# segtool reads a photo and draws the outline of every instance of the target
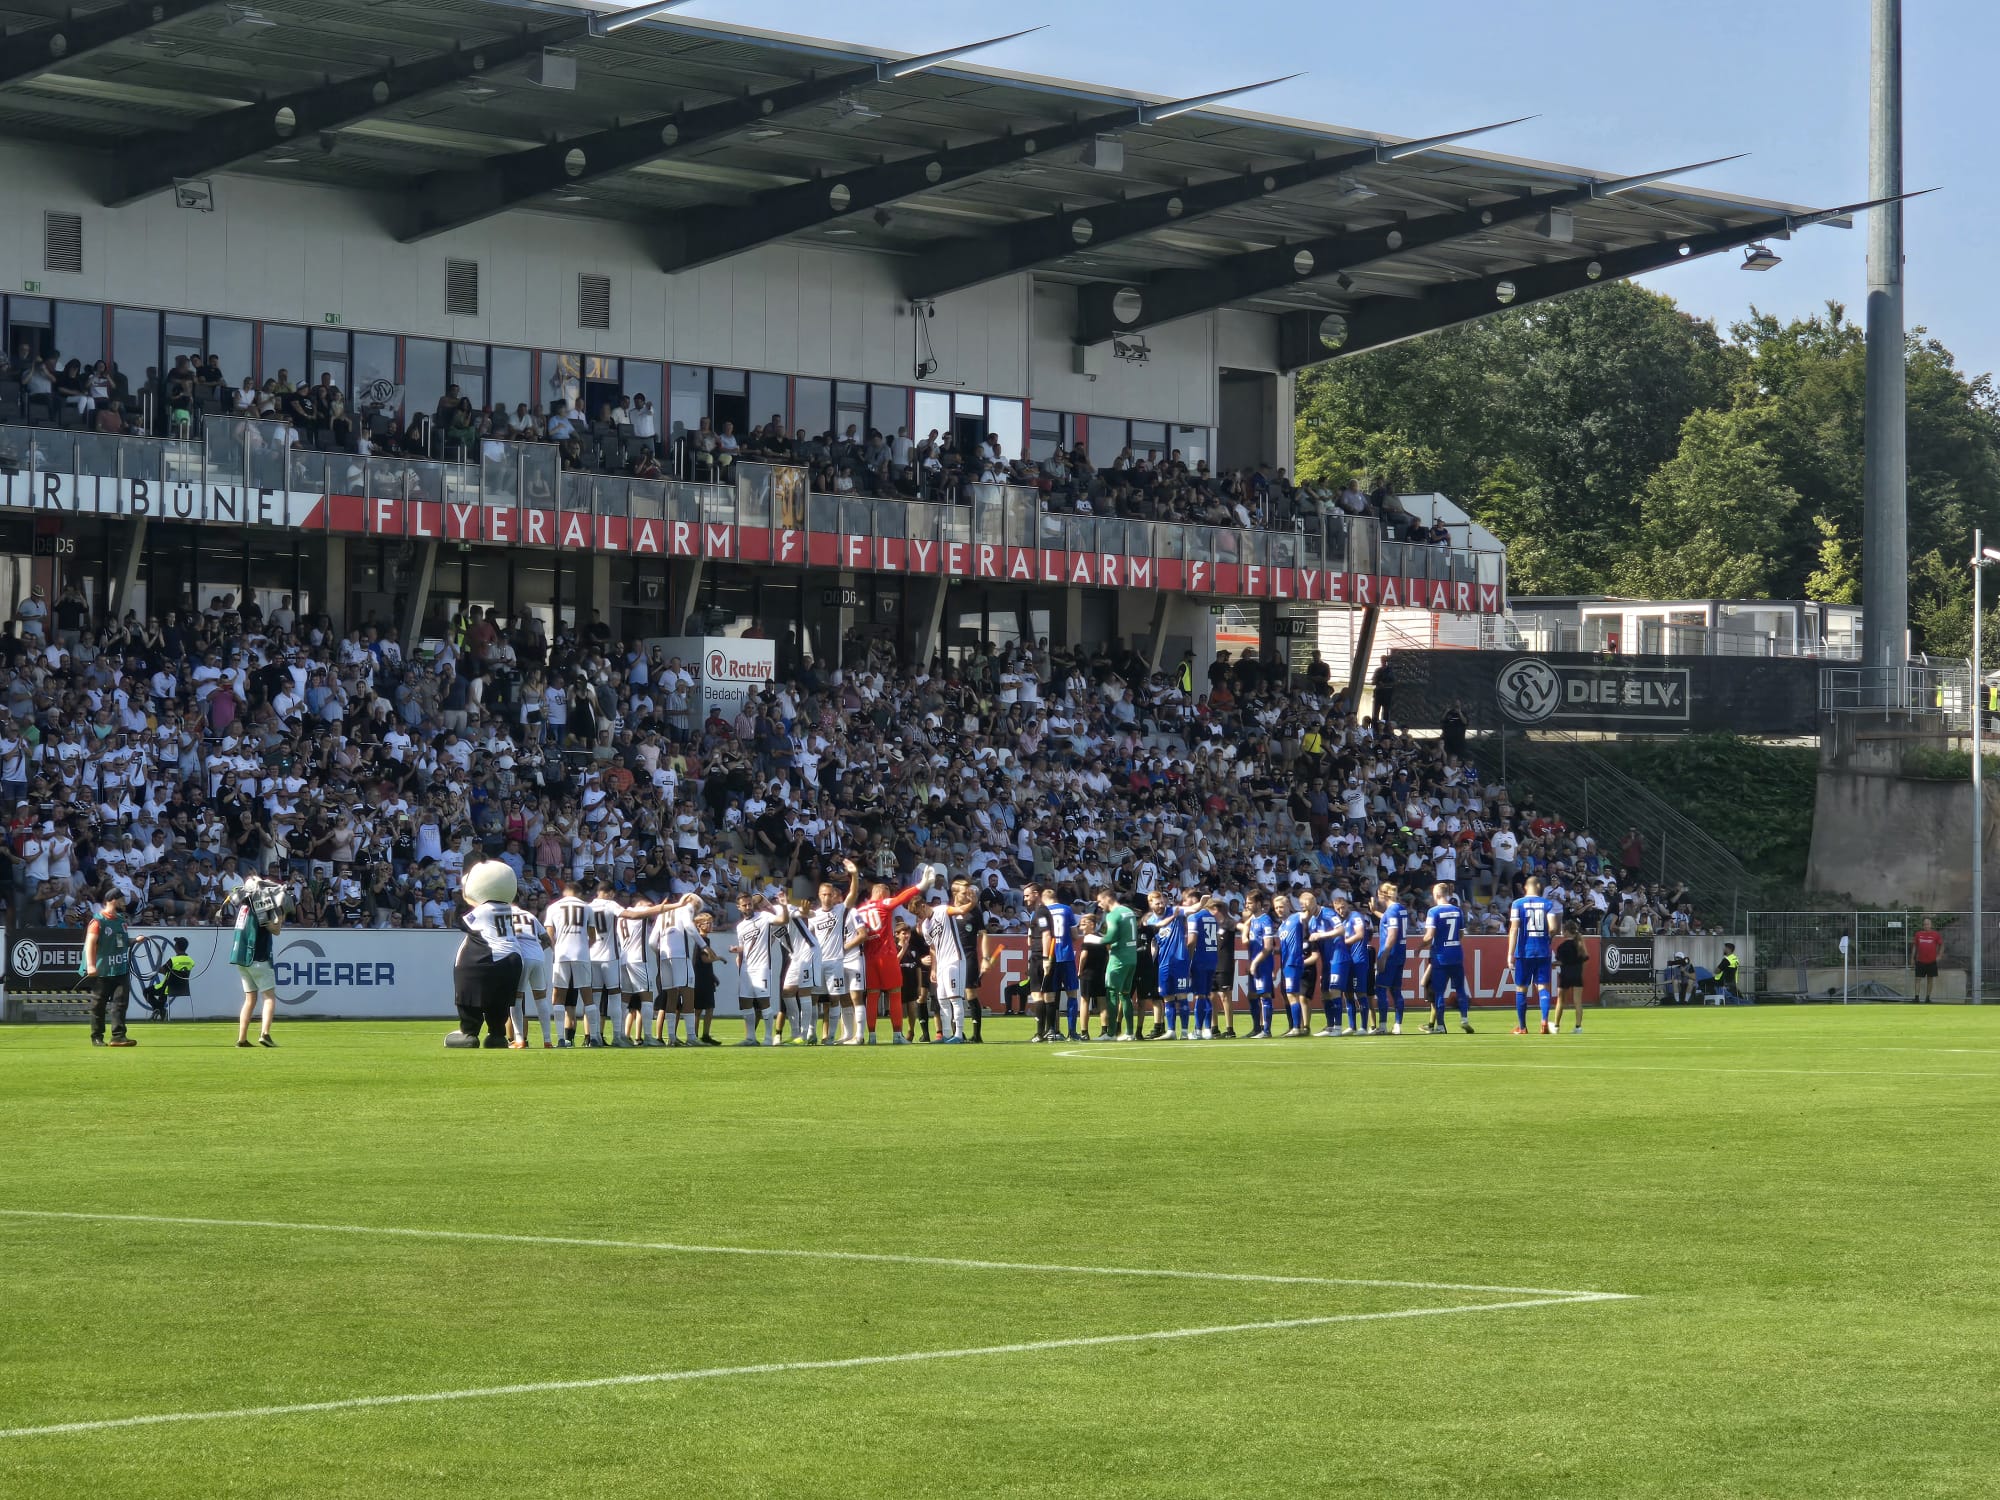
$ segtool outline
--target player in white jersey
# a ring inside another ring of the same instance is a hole
[[[586,1039],[596,1036],[600,1025],[596,968],[589,952],[593,914],[577,879],[564,881],[561,896],[547,908],[546,923],[554,943],[552,982],[555,1001],[564,1010],[564,1030],[556,1045],[563,1049],[574,1045],[577,1008],[583,1009],[586,1019]]]
[[[531,912],[517,905],[512,908],[516,940],[522,956],[522,981],[513,1009],[514,1049],[524,1049],[527,1045],[527,1008],[531,1003],[538,1014],[545,1049],[552,1047],[551,1032],[552,1012],[549,997],[551,974],[547,931],[542,921]]]
[[[849,1001],[861,988],[861,953],[854,949],[855,966],[849,970],[847,943],[853,906],[858,897],[861,883],[858,865],[850,858],[843,862],[850,877],[844,899],[833,882],[823,880],[818,891],[819,903],[808,919],[818,963],[820,991],[818,1003],[819,1019],[824,1031],[823,1041],[835,1042],[835,1018],[838,1014],[841,1041],[847,1041],[850,1022]],[[860,1035],[857,1021],[853,1035],[857,1041]]]
[[[739,920],[735,932],[735,941],[728,951],[737,957],[739,972],[738,999],[746,1027],[746,1037],[741,1046],[760,1046],[756,1032],[760,1023],[766,1027],[768,1044],[776,1046],[775,1015],[768,1018],[774,997],[773,988],[779,968],[778,936],[787,920],[780,911],[767,907],[761,896],[747,892],[738,897]]]
[[[975,901],[967,894],[954,890],[949,905],[924,906],[918,911],[918,926],[930,948],[930,963],[933,990],[939,1011],[941,1041],[963,1044],[968,968],[964,931],[959,922],[974,909]]]
[[[619,1047],[630,1045],[623,1033],[626,1007],[620,982],[616,928],[624,910],[619,903],[602,893],[593,878],[585,877],[585,893],[592,918],[590,932],[590,957],[597,970],[597,985],[604,1008],[608,1013],[604,1030],[609,1033],[608,1038],[600,1034],[598,1043]]]
[[[694,954],[699,941],[694,921],[701,908],[701,898],[691,892],[653,918],[649,939],[656,962],[659,1023],[664,1025],[666,1046],[699,1045],[694,972]],[[683,1043],[678,1036],[681,1016],[686,1016],[687,1041]]]
[[[625,1015],[619,1034],[619,1045],[662,1046],[666,1044],[652,1035],[655,1022],[654,995],[657,983],[657,962],[651,939],[652,924],[663,913],[680,909],[684,901],[623,908],[615,925],[619,987]]]
[[[811,1045],[817,1041],[814,1019],[814,997],[822,985],[817,945],[811,927],[812,907],[785,902],[783,908],[785,917],[784,940],[787,956],[781,988],[782,1018],[788,1040],[793,1044]]]

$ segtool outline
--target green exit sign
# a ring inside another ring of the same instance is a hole
[[[42,291],[42,283],[38,280],[25,280],[22,284],[24,293],[38,293]]]
[[[343,325],[344,319],[342,314],[335,312],[324,313],[324,324],[332,326]]]

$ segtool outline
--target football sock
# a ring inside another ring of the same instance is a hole
[[[1541,1018],[1545,1023],[1549,1019],[1551,1008],[1551,998],[1547,989],[1538,990],[1538,998]]]
[[[904,1008],[901,993],[899,991],[890,993],[888,1005],[890,1023],[893,1030],[899,1033],[904,1030]],[[871,1034],[874,1029],[871,1022]]]
[[[585,1033],[587,1039],[602,1040],[602,1015],[599,1005],[593,1001],[585,1005]]]
[[[649,999],[641,1002],[641,1041],[645,1040],[653,1035],[656,1010],[655,1002]]]
[[[746,1010],[743,1015],[746,1031],[746,1041],[754,1042],[756,1039],[758,1023],[761,1017],[755,1010]]]
[[[1527,994],[1517,988],[1516,995],[1517,1027],[1521,1029],[1525,1029],[1527,1010]]]
[[[1064,1012],[1068,1035],[1074,1037],[1076,1033],[1079,1009],[1079,997],[1077,993],[1071,992],[1066,995],[1064,1002]]]
[[[546,996],[537,996],[536,1007],[544,1045],[551,1043],[552,1006]]]
[[[609,1030],[613,1038],[620,1041],[624,1040],[624,1026],[627,1008],[621,993],[614,993],[608,1001],[609,1023]]]

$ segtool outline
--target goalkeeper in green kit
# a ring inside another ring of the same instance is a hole
[[[1110,887],[1103,887],[1096,894],[1096,904],[1105,915],[1103,935],[1108,951],[1105,978],[1107,994],[1107,1022],[1104,1039],[1136,1040],[1136,1022],[1133,995],[1135,981],[1138,931],[1136,913],[1119,901]]]

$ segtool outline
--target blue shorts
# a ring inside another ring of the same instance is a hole
[[[1075,963],[1071,960],[1052,961],[1047,967],[1044,982],[1044,992],[1063,994],[1078,991],[1080,987]]]
[[[1331,994],[1338,994],[1345,990],[1348,978],[1348,965],[1344,957],[1323,962],[1323,970],[1327,992]]]
[[[1158,966],[1158,989],[1162,998],[1175,998],[1189,993],[1189,972],[1185,963],[1163,963]]]
[[[1189,985],[1189,992],[1197,996],[1208,996],[1215,991],[1216,968],[1214,964],[1192,966],[1190,970]]]
[[[1401,991],[1405,961],[1405,950],[1393,950],[1377,957],[1377,989],[1393,994]]]
[[[1273,982],[1272,972],[1252,970],[1248,975],[1249,990],[1254,995],[1263,995],[1271,993]]]
[[[1301,967],[1287,966],[1282,971],[1285,993],[1296,996],[1304,990],[1305,980],[1305,970]]]
[[[1463,965],[1461,961],[1456,963],[1444,964],[1434,962],[1431,969],[1431,987],[1433,995],[1441,997],[1454,988],[1459,995],[1467,992]]]
[[[1551,986],[1551,957],[1545,955],[1537,957],[1518,956],[1515,963],[1515,983],[1518,991],[1532,993],[1537,990],[1548,990]]]

